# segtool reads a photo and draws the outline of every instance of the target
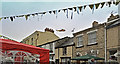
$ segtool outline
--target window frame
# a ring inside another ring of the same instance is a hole
[[[87,32],[87,36],[88,36],[88,45],[93,45],[93,44],[97,44],[97,29],[95,30]],[[94,42],[91,42],[91,41],[94,41]],[[95,36],[94,35],[95,35]],[[92,37],[91,37],[92,36]],[[93,36],[94,36],[94,37]]]

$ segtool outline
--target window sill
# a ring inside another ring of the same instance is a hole
[[[79,45],[81,46],[77,46],[76,48],[81,48],[85,46],[83,45]]]
[[[99,43],[96,42],[94,43],[90,43],[86,46],[96,45]]]

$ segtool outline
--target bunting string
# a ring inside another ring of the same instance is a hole
[[[3,19],[10,19],[10,21],[15,21],[13,20],[17,18],[24,17],[27,21],[29,17],[32,16],[34,17],[35,16],[41,15],[41,20],[42,18],[42,16],[46,14],[47,13],[51,14],[52,13],[56,14],[56,18],[57,18],[59,11],[60,13],[62,9],[63,10],[65,14],[65,10],[66,11],[66,15],[67,19],[69,14],[68,13],[69,10],[73,11],[71,13],[71,19],[73,19],[73,13],[76,12],[77,12],[78,15],[81,11],[82,13],[83,8],[85,10],[88,5],[89,7],[92,11],[92,15],[94,13],[95,9],[98,9],[101,4],[101,7],[99,8],[103,8],[105,5],[105,4],[110,7],[111,7],[111,4],[113,4],[117,6],[120,2],[120,1],[118,2],[113,1],[109,1],[107,2],[103,2],[92,4],[79,6],[74,7],[76,6],[68,8],[67,8],[56,10],[52,10],[44,12],[41,12],[29,14],[15,16],[1,17],[0,16],[0,21]]]

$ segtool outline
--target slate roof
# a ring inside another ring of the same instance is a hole
[[[56,48],[61,48],[69,46],[73,46],[74,45],[73,38],[74,37],[70,37],[65,40],[57,43],[60,43],[54,47]]]

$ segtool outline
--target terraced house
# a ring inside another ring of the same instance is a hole
[[[54,34],[54,30],[52,29],[46,28],[45,31],[46,32],[36,31],[27,37],[22,40],[22,44],[23,43],[36,46],[44,44],[48,42],[49,42],[59,39],[59,37],[58,36]]]
[[[110,17],[109,17],[107,22],[100,24],[96,21],[95,20],[92,24],[92,27],[81,31],[77,32],[72,35],[74,35],[74,39],[75,45],[73,53],[74,53],[73,57],[78,57],[83,55],[87,55],[87,54],[99,57],[101,57],[105,58],[105,61],[109,60],[109,58],[112,54],[113,55],[119,51],[118,48],[119,50],[119,42],[120,44],[119,39],[120,36],[119,31],[120,27],[118,26],[120,21],[117,19],[119,19],[119,15],[114,16],[112,13]],[[119,57],[115,60],[119,61],[120,60]],[[114,26],[116,27],[113,27]],[[114,51],[111,51],[112,50]]]

